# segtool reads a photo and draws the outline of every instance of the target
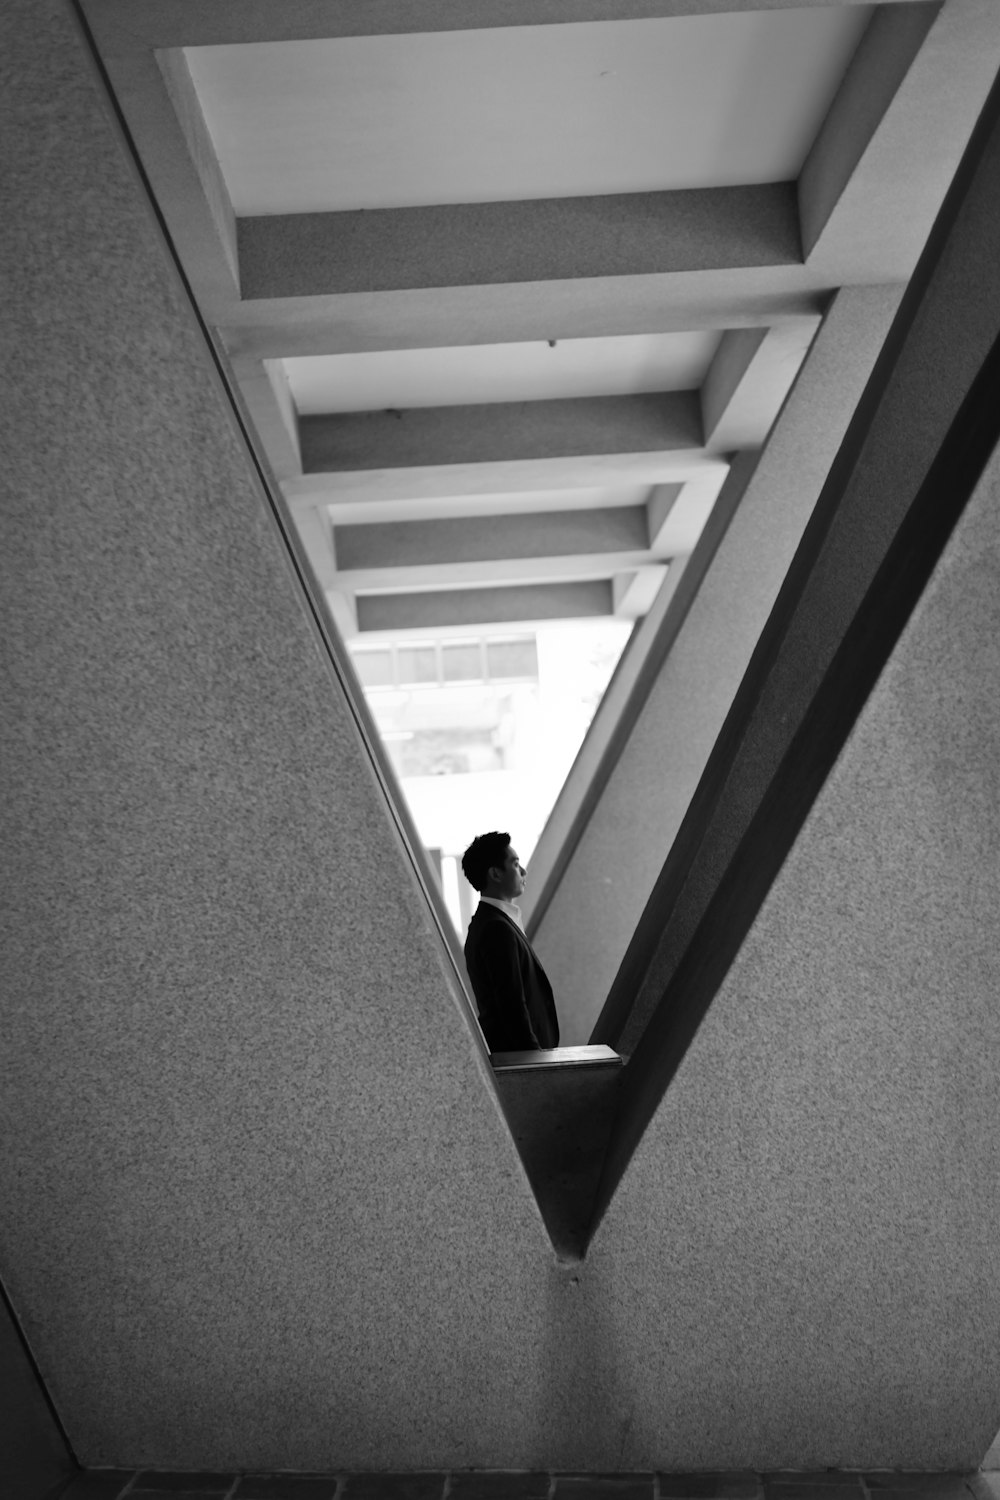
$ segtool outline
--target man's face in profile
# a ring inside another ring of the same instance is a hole
[[[525,871],[513,846],[509,844],[503,865],[494,869],[498,879],[498,894],[502,899],[513,900],[523,893],[525,885]]]

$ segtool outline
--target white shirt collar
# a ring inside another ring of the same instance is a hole
[[[480,905],[484,902],[496,907],[508,915],[523,933],[525,931],[520,908],[517,904],[512,901],[480,895]]]

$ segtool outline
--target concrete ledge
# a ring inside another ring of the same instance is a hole
[[[595,1044],[578,1046],[526,1051],[491,1053],[491,1063],[495,1071],[531,1070],[585,1066],[620,1067],[622,1063],[620,1055],[607,1045]]]

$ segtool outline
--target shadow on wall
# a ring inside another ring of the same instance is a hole
[[[546,1319],[541,1338],[542,1366],[546,1394],[544,1407],[540,1410],[532,1443],[532,1462],[540,1467],[585,1472],[607,1467],[607,1453],[615,1452],[614,1468],[623,1471],[636,1467],[633,1443],[634,1396],[627,1387],[628,1361],[619,1347],[611,1285],[598,1264],[591,1261],[550,1266],[546,1290]]]
[[[0,1294],[0,1413],[0,1472],[5,1500],[44,1500],[66,1482],[76,1467],[26,1350],[5,1295]]]

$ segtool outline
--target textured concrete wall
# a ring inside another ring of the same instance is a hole
[[[667,1229],[663,1247],[638,1255],[630,1268],[647,1317],[653,1281],[664,1339],[699,1353],[680,1379],[663,1358],[657,1397],[686,1424],[699,1402],[714,1401],[754,1445],[828,1465],[875,1461],[931,1467],[976,1459],[973,1430],[984,1453],[1000,1415],[1000,1202],[993,1187],[1000,1164],[996,1071],[1000,1047],[1000,948],[996,919],[1000,897],[1000,460],[998,452],[628,1170],[592,1254],[595,1275],[653,1222]],[[637,1318],[625,1294],[612,1320],[624,1341]],[[727,1459],[747,1455],[736,1441],[726,1444]],[[645,1391],[637,1410],[651,1414]]]
[[[1,13],[4,335],[21,354],[3,368],[3,587],[6,949],[0,1120],[0,1265],[79,1456],[89,1464],[306,1469],[491,1465],[582,1467],[971,1463],[985,1450],[998,1419],[997,1123],[989,1061],[997,1041],[992,917],[997,907],[996,480],[956,548],[919,631],[912,633],[626,1177],[584,1268],[556,1266],[432,927],[335,679],[325,661],[205,353],[65,11],[53,0],[11,0]]]
[[[3,348],[18,351],[4,366],[2,588],[4,997],[0,1129],[6,1144],[0,1175],[0,1267],[82,1460],[101,1463],[127,1454],[178,1465],[259,1456],[291,1466],[328,1466],[341,1444],[374,1454],[372,1425],[397,1422],[400,1458],[416,1430],[414,1360],[422,1335],[398,1325],[406,1286],[432,1287],[451,1304],[432,1388],[442,1414],[414,1444],[438,1445],[473,1382],[452,1352],[464,1325],[501,1344],[510,1296],[484,1310],[484,1286],[459,1268],[491,1242],[501,1285],[551,1253],[435,928],[410,871],[344,697],[325,659],[209,359],[66,7],[49,0],[5,6],[0,21],[3,110]]]

